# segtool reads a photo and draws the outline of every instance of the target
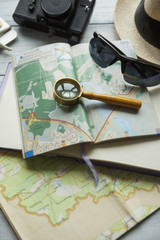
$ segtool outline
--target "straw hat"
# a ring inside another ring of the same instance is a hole
[[[137,56],[143,59],[159,65],[160,65],[160,0],[117,0],[117,1],[114,13],[114,19],[115,27],[120,39],[124,40],[126,39],[130,40],[133,46]]]

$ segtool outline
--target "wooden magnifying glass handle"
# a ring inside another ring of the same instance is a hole
[[[137,110],[141,107],[142,103],[140,100],[128,98],[126,97],[116,96],[104,94],[98,94],[91,92],[82,92],[82,97],[84,97],[88,99],[98,100],[106,103],[114,105],[119,106],[135,109],[137,109]]]

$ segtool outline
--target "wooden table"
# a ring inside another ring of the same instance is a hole
[[[48,34],[31,29],[24,28],[17,25],[13,20],[12,15],[17,5],[18,0],[0,0],[0,17],[2,18],[16,30],[18,36],[16,40],[12,42],[9,46],[13,49],[12,52],[0,49],[0,84],[2,80],[8,63],[11,59],[12,55],[43,45],[50,43],[62,41],[67,41],[61,37],[55,36],[49,37]],[[88,42],[91,38],[95,30],[100,33],[110,40],[115,40],[119,39],[114,27],[113,18],[114,7],[117,0],[97,0],[96,5],[89,24],[81,41],[82,42]],[[156,240],[160,239],[160,210],[155,213],[126,234],[121,239],[125,240],[129,239],[130,240],[134,239],[139,240],[145,239],[146,240],[153,239],[151,240]],[[18,239],[3,214],[0,209],[0,239],[5,240],[13,240]]]

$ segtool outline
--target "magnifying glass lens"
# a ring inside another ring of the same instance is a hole
[[[57,86],[56,91],[56,92],[61,98],[66,99],[73,99],[79,95],[80,91],[80,89],[72,83],[68,83],[66,82],[64,83],[62,82]]]

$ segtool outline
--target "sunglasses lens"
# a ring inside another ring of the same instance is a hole
[[[106,40],[102,38],[100,38],[96,36],[96,37],[92,38],[90,42],[89,47],[90,54],[92,58],[95,62],[98,65],[103,68],[105,68],[115,63],[116,61],[121,60],[122,68],[122,72],[124,76],[124,80],[129,83],[133,85],[135,85],[143,87],[154,86],[158,84],[160,84],[160,68],[146,62],[141,61],[126,57],[125,54],[122,53],[115,48]]]
[[[142,63],[130,62],[126,62],[125,64],[124,77],[125,81],[131,84],[144,87],[150,86],[154,86],[160,83],[160,70],[155,69],[147,65],[145,65]]]
[[[89,47],[90,54],[92,58],[100,67],[105,68],[109,66],[115,59],[116,58],[116,54],[114,50],[109,46],[105,43],[104,43],[98,38],[95,38],[91,39]]]

